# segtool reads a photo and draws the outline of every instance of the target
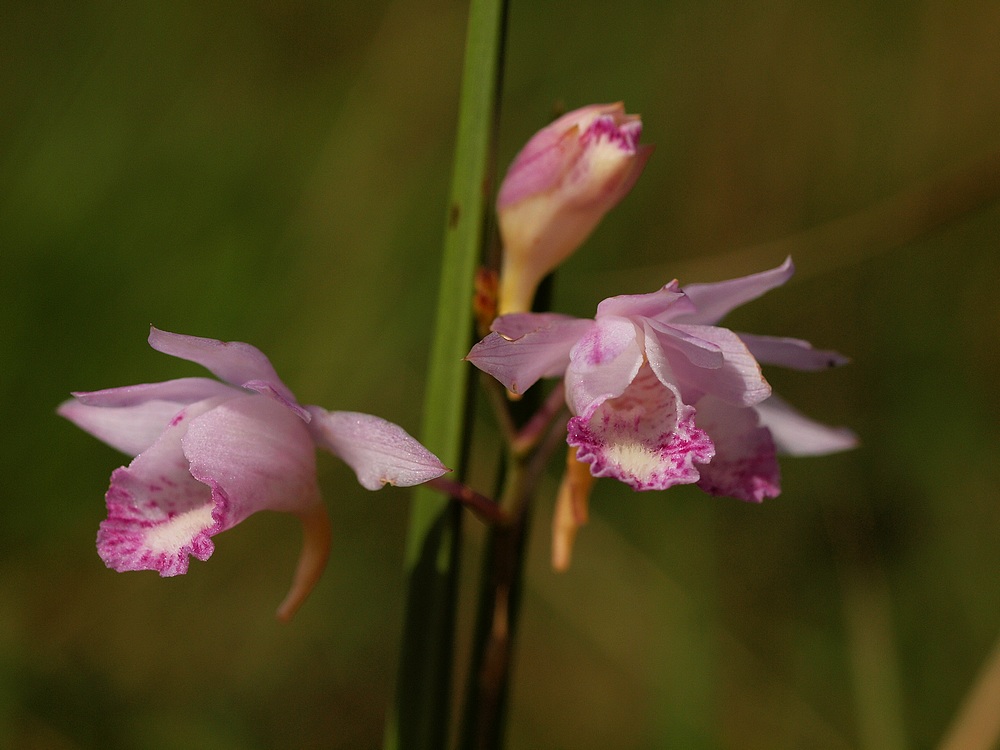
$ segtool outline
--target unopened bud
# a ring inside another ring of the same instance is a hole
[[[653,149],[650,145],[639,145],[642,125],[639,115],[626,114],[622,103],[587,106],[564,115],[534,135],[517,156],[506,174],[498,195],[497,206],[503,251],[499,296],[499,314],[530,311],[537,284],[566,259],[585,241],[604,215],[628,193],[641,173]]]

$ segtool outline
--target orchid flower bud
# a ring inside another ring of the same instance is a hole
[[[499,295],[499,314],[530,311],[537,285],[585,241],[603,216],[627,194],[642,171],[653,150],[652,146],[638,144],[642,128],[641,117],[625,113],[623,103],[591,105],[566,114],[535,134],[515,158],[500,188],[497,207],[503,250]]]

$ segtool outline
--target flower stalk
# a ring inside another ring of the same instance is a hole
[[[538,431],[538,439],[529,451],[515,452],[511,443],[508,448],[504,487],[499,504],[506,517],[506,523],[491,526],[485,551],[479,607],[470,663],[463,723],[459,746],[463,750],[500,750],[504,740],[514,641],[517,629],[523,583],[523,569],[534,501],[543,474],[553,454],[562,444],[565,433],[565,421],[557,418],[561,413],[548,410],[543,407],[529,421]],[[543,430],[540,422],[539,417],[547,417]]]
[[[490,212],[487,203],[494,172],[494,147],[501,79],[506,12],[506,0],[472,0],[470,5],[454,167],[447,218],[438,305],[424,408],[425,419],[422,434],[462,481],[469,398],[469,368],[463,360],[474,331],[471,297],[476,270],[486,239]],[[448,743],[461,525],[461,505],[429,490],[415,492],[405,559],[408,591],[395,704],[387,722],[385,747],[406,750],[438,750]]]

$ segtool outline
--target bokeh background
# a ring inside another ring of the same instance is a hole
[[[548,569],[549,501],[539,503],[532,542],[509,731],[510,748],[928,748],[942,740],[1000,633],[998,327],[1000,8],[993,0],[897,0],[893,2],[512,1],[500,147],[502,164],[559,108],[620,99],[645,118],[645,139],[658,149],[634,191],[558,275],[555,309],[587,316],[604,295],[651,291],[669,280],[710,281],[772,267],[791,252],[800,271],[790,284],[732,315],[734,329],[803,337],[851,355],[852,366],[821,374],[768,373],[777,391],[818,419],[855,428],[864,445],[848,455],[784,461],[784,494],[756,507],[687,489],[641,494],[600,482],[569,574]],[[93,548],[109,474],[124,458],[54,415],[67,392],[200,374],[197,367],[151,351],[146,327],[256,343],[303,402],[377,413],[418,431],[454,137],[467,7],[457,0],[111,2],[6,2],[0,18],[0,748],[359,748],[379,746],[395,677],[404,593],[401,562],[410,493],[392,488],[369,494],[330,456],[319,462],[336,538],[327,576],[291,626],[272,619],[298,555],[298,531],[292,518],[263,513],[218,538],[214,558],[177,579],[106,571]],[[481,528],[470,518],[461,628],[468,631]]]

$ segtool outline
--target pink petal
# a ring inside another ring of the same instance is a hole
[[[711,326],[683,325],[667,325],[648,320],[645,323],[645,350],[650,365],[662,382],[678,384],[686,399],[695,399],[704,394],[714,395],[735,406],[747,406],[758,403],[770,395],[771,389],[762,374],[759,364],[736,334],[727,329]],[[711,367],[717,362],[712,346],[722,357],[722,366]],[[706,343],[700,347],[692,345],[697,339]]]
[[[595,322],[573,347],[570,353],[570,364],[566,372],[565,383],[568,403],[574,414],[581,416],[586,414],[606,399],[620,396],[636,376],[643,362],[643,355],[634,324],[628,319],[611,316],[607,316]]]
[[[651,293],[634,295],[621,295],[608,298],[599,303],[596,316],[598,319],[605,316],[636,317],[654,317],[665,314],[669,311],[677,314],[694,312],[694,308],[679,289],[676,280],[656,291]]]
[[[618,114],[624,116],[624,106],[621,102],[613,104],[590,105],[567,113],[536,133],[526,144],[514,159],[504,178],[497,198],[497,208],[502,209],[525,198],[548,190],[554,187],[583,150],[584,145],[579,137],[597,117],[607,114]]]
[[[804,371],[816,371],[846,364],[850,362],[848,358],[834,351],[814,349],[808,341],[792,338],[764,336],[740,333],[740,337],[757,360],[765,364],[772,364]]]
[[[525,199],[551,190],[564,180],[566,174],[578,160],[584,149],[578,126],[571,125],[558,131],[545,130],[536,135],[517,156],[505,176],[498,194],[497,209],[501,211]]]
[[[728,312],[737,307],[759,297],[768,291],[785,283],[795,271],[790,256],[779,267],[763,272],[722,282],[686,285],[682,290],[689,298],[698,312],[676,318],[676,320],[690,323],[713,324],[722,319]]]
[[[573,417],[568,424],[568,444],[578,447],[577,459],[590,464],[593,476],[617,478],[638,490],[665,489],[677,484],[693,483],[699,480],[699,470],[693,465],[709,462],[714,454],[712,442],[706,433],[695,426],[693,409],[681,403],[676,392],[660,383],[648,367],[644,367],[622,396],[604,401],[587,417]]]
[[[306,424],[280,402],[257,395],[246,395],[225,401],[192,422],[182,440],[184,455],[189,459],[191,475],[212,488],[213,495],[224,500],[228,508],[220,530],[232,527],[257,511],[272,510],[303,514],[320,502],[316,479],[315,446]]]
[[[778,448],[781,452],[789,455],[804,456],[822,455],[851,449],[859,445],[859,439],[853,431],[842,427],[835,428],[824,425],[803,415],[777,396],[772,396],[755,407],[759,414],[761,424],[769,429]]]
[[[780,492],[780,471],[776,456],[775,445],[768,430],[760,426],[757,414],[753,407],[734,407],[710,396],[698,401],[696,424],[710,435],[716,450],[715,456],[709,464],[701,469],[700,488],[709,494],[732,497],[752,502],[760,502],[765,498],[778,496]]]
[[[175,402],[153,400],[135,405],[110,408],[89,405],[76,400],[69,400],[58,406],[57,413],[100,440],[130,456],[135,456],[152,446],[170,421],[183,407]]]
[[[154,400],[172,402],[183,406],[214,397],[239,395],[239,391],[223,383],[207,378],[190,377],[155,383],[120,387],[88,392],[73,392],[74,397],[82,403],[97,407],[121,407],[132,406]]]
[[[490,330],[498,333],[509,340],[518,339],[527,334],[545,329],[557,329],[564,323],[569,324],[580,319],[567,315],[556,313],[514,313],[501,316],[495,319],[490,326]]]
[[[500,317],[494,324],[497,329],[473,347],[467,358],[475,366],[493,376],[513,393],[523,393],[541,377],[559,377],[566,370],[571,349],[584,333],[595,324],[590,320],[551,315],[516,314]],[[541,326],[528,332],[522,332],[529,318],[536,320]],[[518,337],[511,339],[507,334],[518,333]]]
[[[329,412],[317,406],[309,406],[313,418],[309,427],[317,443],[342,459],[354,470],[361,486],[374,491],[387,483],[399,486],[411,486],[425,482],[449,471],[432,453],[397,425],[375,416],[352,412]]]
[[[97,538],[98,553],[108,567],[118,571],[157,570],[163,577],[187,572],[189,554],[206,561],[215,548],[209,537],[221,530],[221,521],[225,514],[225,505],[218,506],[210,488],[192,478],[180,441],[194,418],[217,405],[218,400],[209,400],[188,407],[179,412],[157,440],[127,466],[114,471],[106,498],[108,517],[101,523]]]
[[[151,446],[174,416],[186,405],[211,398],[241,394],[239,390],[217,381],[205,378],[184,378],[165,382],[108,389],[98,391],[73,393],[76,400],[63,403],[57,410],[59,414],[107,444],[131,456],[135,456]]]
[[[223,342],[219,340],[172,333],[151,327],[149,338],[150,346],[160,352],[200,364],[221,379],[231,384],[269,396],[284,404],[305,420],[309,419],[309,413],[299,405],[291,391],[281,381],[267,357],[257,347],[241,342]]]
[[[697,327],[670,325],[650,320],[644,322],[644,331],[647,339],[652,339],[657,355],[660,349],[665,349],[682,355],[688,362],[696,367],[706,369],[720,369],[726,364],[726,358],[721,346],[708,338],[726,338],[724,334],[717,333],[715,329],[708,327]]]

